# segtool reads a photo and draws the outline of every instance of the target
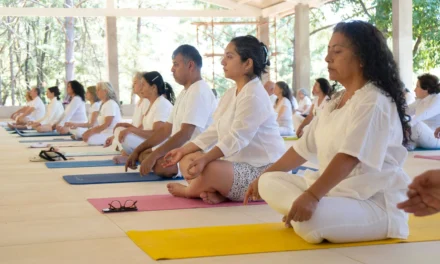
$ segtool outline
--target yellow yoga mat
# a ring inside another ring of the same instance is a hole
[[[248,225],[226,226],[166,230],[144,231],[128,231],[127,234],[134,243],[155,260],[188,258],[231,255],[288,251],[322,249],[361,246],[416,242],[440,240],[440,214],[422,218],[410,217],[410,235],[407,240],[391,239],[378,241],[342,244],[323,243],[315,245],[306,242],[296,235],[292,228],[285,228],[283,223],[254,224]]]
[[[288,136],[283,136],[283,139],[286,141],[292,141],[300,139],[298,137]]]

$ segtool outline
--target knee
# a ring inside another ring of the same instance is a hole
[[[323,240],[322,236],[320,233],[319,229],[312,224],[310,220],[309,221],[303,222],[293,222],[292,220],[292,225],[294,229],[295,233],[308,243],[313,244],[318,244],[322,242]]]
[[[270,172],[262,174],[259,178],[258,185],[258,190],[260,195],[264,200],[269,199],[269,201],[273,193],[275,193],[278,191],[276,185],[276,178],[277,172]]]

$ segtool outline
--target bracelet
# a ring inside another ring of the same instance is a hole
[[[308,189],[303,192],[306,193],[307,193],[313,197],[319,202],[320,200],[315,194]]]

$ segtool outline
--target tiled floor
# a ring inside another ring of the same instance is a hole
[[[112,264],[153,263],[153,261],[127,238],[124,231],[137,229],[144,230],[242,224],[280,221],[281,217],[265,205],[254,206],[146,212],[104,215],[95,210],[85,199],[90,198],[166,193],[165,183],[161,182],[74,186],[70,186],[62,180],[62,176],[68,174],[118,172],[123,167],[63,169],[49,170],[41,163],[29,163],[28,156],[38,153],[39,149],[29,149],[27,144],[18,143],[19,138],[0,129],[0,144],[2,148],[0,155],[0,263],[11,264],[34,263],[64,263],[101,263]],[[440,263],[440,242],[429,242],[352,248],[243,255],[192,259],[160,261],[166,263],[254,263],[336,263],[340,264],[373,263],[401,264],[406,263]],[[425,170],[439,167],[437,161],[414,159],[411,153],[405,165],[406,170],[412,177]],[[81,152],[88,149],[80,147],[66,149],[70,152]],[[82,157],[75,160],[100,159],[108,159],[109,157]]]

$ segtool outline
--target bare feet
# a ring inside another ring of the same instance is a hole
[[[186,190],[188,187],[182,184],[178,183],[168,183],[167,186],[169,193],[173,195],[174,196],[178,197],[182,197],[187,198],[186,191]]]
[[[228,199],[220,194],[221,193],[215,192],[203,192],[200,194],[200,198],[206,203],[211,204],[217,204],[225,201]]]
[[[116,164],[125,164],[128,159],[128,156],[120,155],[116,156],[113,157],[113,162]]]

